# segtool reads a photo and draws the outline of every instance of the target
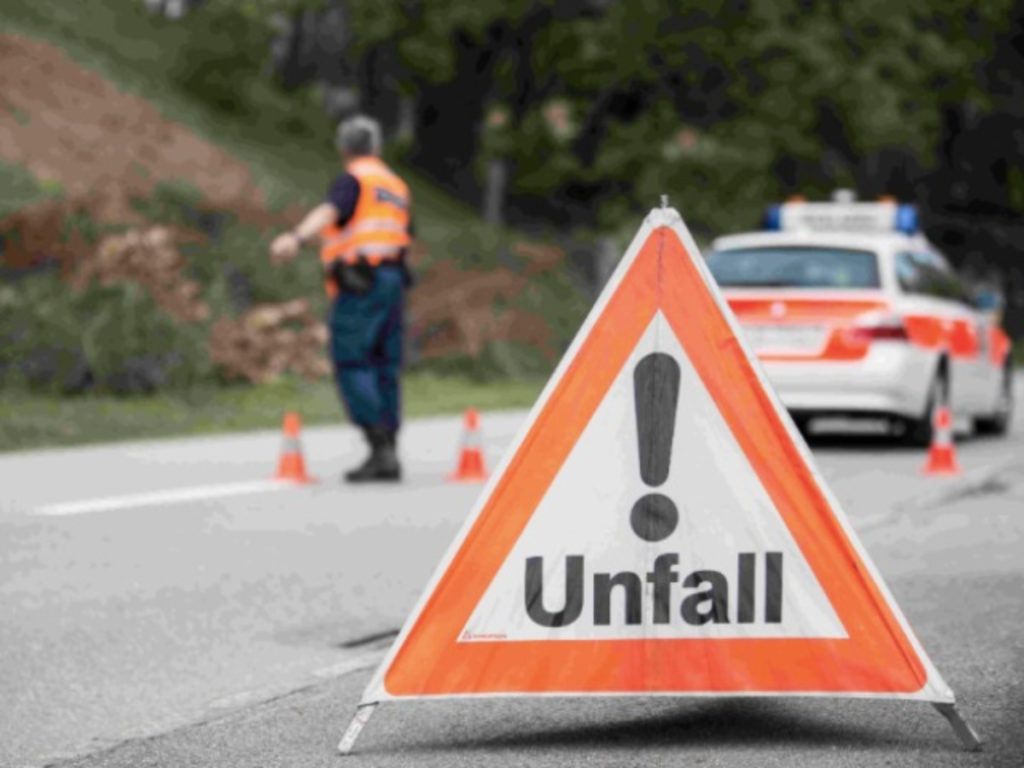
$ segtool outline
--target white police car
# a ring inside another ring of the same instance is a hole
[[[947,403],[960,424],[967,420],[979,431],[1002,434],[1008,429],[1013,405],[1010,342],[991,306],[991,295],[977,302],[941,254],[918,230],[916,208],[893,201],[824,203],[794,201],[768,209],[766,230],[715,239],[707,263],[783,402],[803,430],[813,416],[873,416],[899,420],[911,441],[929,441],[934,407]]]

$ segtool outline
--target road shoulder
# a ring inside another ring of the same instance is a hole
[[[1024,626],[1024,607],[1018,599],[1024,580],[1020,572],[993,575],[900,578],[891,585],[934,660],[956,692],[962,710],[987,742],[983,754],[964,754],[946,723],[929,706],[913,702],[854,700],[630,699],[512,699],[394,703],[381,707],[364,732],[352,757],[336,757],[335,745],[356,704],[371,670],[364,668],[225,715],[155,737],[125,742],[105,751],[62,764],[79,768],[204,765],[302,768],[334,764],[387,766],[520,765],[542,766],[671,765],[783,766],[803,763],[819,766],[1015,766],[1024,752],[1024,701],[1020,694],[1024,636],[1011,628]],[[974,605],[974,612],[956,610],[963,605]]]

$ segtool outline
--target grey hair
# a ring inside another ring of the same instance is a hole
[[[378,121],[366,115],[358,114],[342,121],[338,126],[336,133],[336,145],[339,151],[353,157],[370,155],[375,156],[379,155],[381,150],[381,129]]]

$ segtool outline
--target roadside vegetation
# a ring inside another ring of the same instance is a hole
[[[325,115],[314,87],[284,91],[265,75],[265,53],[269,40],[266,29],[240,10],[243,4],[218,1],[202,12],[175,22],[149,14],[140,0],[106,0],[100,4],[70,3],[60,0],[6,0],[0,6],[0,22],[5,32],[26,35],[51,42],[87,68],[97,71],[113,83],[153,104],[163,115],[190,128],[246,164],[273,211],[318,202],[339,167],[333,144],[333,122]],[[476,211],[446,193],[395,156],[391,157],[411,184],[416,205],[418,236],[435,256],[472,262],[483,249],[493,252],[508,235],[485,226]],[[32,115],[22,114],[17,119],[30,122]],[[167,179],[188,184],[188,179]]]
[[[339,424],[345,422],[333,384],[327,380],[309,381],[287,376],[275,382],[257,386],[207,386],[150,397],[125,398],[108,395],[91,395],[87,397],[63,397],[8,390],[0,392],[0,451],[79,445],[92,442],[141,439],[259,429],[277,429],[286,410],[298,411],[306,424]],[[539,394],[545,379],[533,376],[478,379],[416,371],[407,375],[403,394],[405,418],[461,413],[468,403],[485,411],[530,407]]]
[[[37,180],[23,167],[0,162],[0,219],[26,206],[52,197],[59,196],[61,189],[60,183],[51,183],[48,187]]]
[[[1004,243],[1018,242],[1023,177],[1003,159],[1021,106],[1012,96],[1020,54],[1011,37],[1018,14],[1011,0],[878,9],[861,2],[820,9],[795,0],[762,5],[654,0],[639,13],[632,3],[582,3],[570,14],[553,2],[470,0],[413,4],[414,13],[389,13],[375,0],[348,0],[343,41],[330,48],[369,110],[394,115],[396,97],[413,105],[410,130],[388,147],[389,158],[411,182],[416,206],[418,290],[412,293],[409,357],[415,382],[453,379],[453,393],[508,391],[509,404],[550,370],[584,315],[590,283],[552,243],[571,233],[573,246],[623,237],[664,191],[700,237],[755,224],[764,204],[792,193],[821,198],[838,186],[923,200],[928,234],[960,264],[1008,287],[1010,328],[1021,326],[1019,254]],[[322,318],[325,308],[314,254],[282,269],[269,267],[267,239],[320,197],[338,166],[321,90],[323,60],[296,58],[286,73],[268,52],[284,30],[315,29],[327,11],[326,0],[206,0],[179,21],[150,14],[141,0],[4,0],[0,5],[0,122],[16,139],[0,144],[0,393],[5,415],[56,412],[73,440],[109,435],[89,414],[122,406],[145,424],[147,408],[177,407],[183,415],[153,420],[187,431],[209,422],[186,412],[231,401],[257,409],[236,423],[264,424],[302,392],[336,412],[329,381],[289,389],[295,367],[226,367],[210,353],[216,328],[247,325],[254,312],[307,298],[306,317]],[[95,260],[123,232],[150,238],[156,227],[174,242],[176,265],[165,274],[181,301],[153,292],[157,282]],[[502,196],[508,227],[486,225],[476,211],[492,170],[505,179]],[[273,337],[285,345],[297,330],[280,326]],[[305,327],[310,351],[320,331]],[[42,415],[35,445],[46,441]],[[970,189],[970,205],[953,193]]]
[[[3,32],[51,42],[89,71],[155,106],[160,114],[227,152],[251,174],[254,195],[219,200],[209,194],[210,179],[180,178],[158,165],[139,168],[138,179],[118,178],[117,206],[75,189],[75,169],[54,163],[39,177],[19,163],[0,160],[0,443],[0,450],[91,441],[273,426],[284,409],[298,409],[309,421],[340,421],[339,405],[329,378],[307,381],[287,372],[252,384],[227,374],[210,360],[210,335],[219,320],[242,321],[251,309],[306,298],[316,319],[326,310],[315,253],[283,268],[270,267],[265,253],[269,237],[320,197],[339,165],[332,143],[333,126],[311,88],[283,92],[264,73],[265,29],[226,3],[211,3],[210,12],[176,22],[149,15],[138,0],[113,0],[99,5],[48,0],[11,0],[0,5]],[[414,310],[406,411],[409,416],[458,411],[466,407],[521,407],[528,404],[582,316],[586,303],[578,281],[561,262],[538,266],[516,249],[526,240],[516,232],[487,226],[473,210],[420,177],[401,161],[402,146],[395,146],[391,158],[412,182],[419,242],[414,268],[425,285],[421,297],[464,286],[449,298],[434,294],[434,309]],[[194,285],[203,311],[187,318],[162,304],[144,284],[96,269],[89,280],[75,279],[111,235],[157,226],[172,232],[184,264],[177,279]],[[0,100],[0,118],[16,128],[32,129],[33,111]],[[475,275],[503,273],[507,287],[475,290]],[[462,301],[476,314],[466,328],[453,328],[449,319]],[[460,336],[475,325],[499,330],[467,341]],[[109,141],[129,143],[132,137],[114,132]],[[62,130],[80,130],[70,118]]]

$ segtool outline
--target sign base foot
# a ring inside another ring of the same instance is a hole
[[[361,705],[357,708],[356,712],[349,724],[341,740],[338,745],[338,753],[342,755],[346,755],[350,754],[359,735],[377,707],[379,703],[374,702]]]
[[[966,751],[977,752],[982,750],[982,740],[962,716],[957,709],[955,704],[935,703],[935,708],[947,719]]]

